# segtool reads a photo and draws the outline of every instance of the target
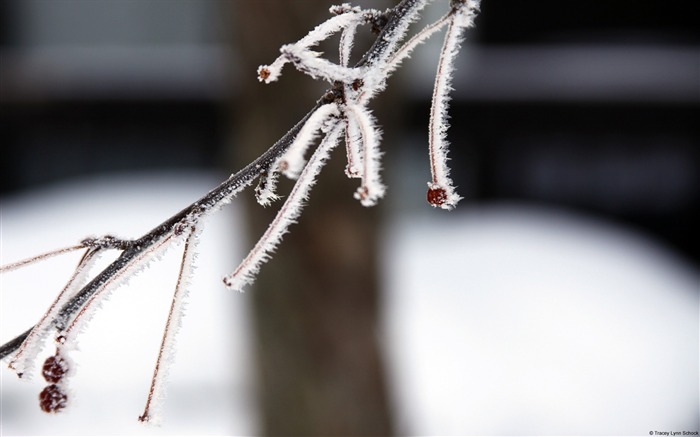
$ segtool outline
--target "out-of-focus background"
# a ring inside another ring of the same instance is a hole
[[[92,321],[76,355],[73,406],[63,416],[44,416],[36,406],[42,378],[21,382],[7,369],[0,369],[2,434],[115,434],[520,435],[648,435],[653,431],[699,431],[700,277],[698,273],[700,52],[696,5],[686,2],[593,1],[587,2],[484,0],[476,29],[469,31],[459,58],[450,113],[451,169],[463,202],[450,214],[426,206],[427,122],[439,37],[420,49],[389,84],[389,91],[371,106],[385,130],[384,176],[390,189],[380,207],[366,211],[351,198],[355,183],[341,179],[343,153],[335,154],[300,221],[262,272],[258,288],[240,296],[224,289],[220,282],[254,242],[277,207],[262,211],[244,194],[206,227],[188,311],[183,324],[161,429],[137,425],[177,267],[176,250],[117,290]],[[138,236],[200,196],[277,139],[310,108],[324,88],[288,68],[279,83],[263,86],[255,79],[255,66],[273,61],[279,45],[296,40],[327,16],[328,4],[319,1],[223,0],[3,0],[0,4],[0,172],[2,264],[103,233]],[[0,341],[7,341],[33,323],[69,274],[75,259],[66,257],[2,277]],[[425,18],[440,16],[447,2],[436,1]],[[362,6],[384,8],[392,3],[366,0]]]

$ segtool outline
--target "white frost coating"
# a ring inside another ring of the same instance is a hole
[[[331,62],[321,57],[322,53],[301,48],[294,45],[286,45],[281,48],[283,55],[290,60],[298,70],[314,78],[320,78],[328,81],[332,83],[338,81],[348,83],[361,78],[367,74],[367,68],[363,67],[354,68],[342,66]]]
[[[474,21],[476,17],[477,13],[480,9],[480,0],[467,0],[458,8],[455,18],[455,24],[463,28],[468,28],[474,26]]]
[[[331,150],[336,146],[341,129],[342,124],[338,121],[324,138],[311,157],[301,173],[297,182],[294,186],[285,202],[263,235],[250,252],[235,270],[235,271],[223,279],[225,285],[231,289],[242,291],[244,286],[253,283],[261,265],[270,258],[270,253],[274,251],[291,224],[295,222],[301,211],[311,189],[315,183],[318,174],[328,158]]]
[[[360,131],[356,123],[350,123],[346,114],[345,123],[345,137],[347,160],[347,165],[345,171],[346,175],[350,178],[363,178],[362,165],[362,140]]]
[[[362,184],[355,193],[354,197],[359,200],[363,206],[372,206],[376,204],[377,200],[383,196],[386,189],[382,182],[379,174],[381,153],[379,149],[379,143],[381,136],[380,131],[376,125],[374,118],[365,107],[357,105],[347,106],[345,110],[349,126],[355,125],[360,133],[361,141],[361,148],[363,152],[362,165]],[[350,127],[351,132],[355,127]]]
[[[360,23],[362,16],[358,11],[353,10],[332,17],[323,23],[317,26],[308,34],[296,43],[282,46],[281,50],[282,54],[271,64],[258,67],[258,80],[269,83],[277,80],[281,74],[282,67],[287,63],[293,61],[293,57],[302,53],[312,53],[308,49],[313,46],[326,39],[331,35],[354,23]]]
[[[46,312],[32,330],[13,356],[9,363],[8,367],[14,370],[20,377],[31,376],[33,365],[43,345],[44,340],[63,306],[79,291],[86,282],[89,272],[104,250],[98,249],[88,249],[79,262],[73,274],[58,296],[52,303]]]
[[[0,266],[0,273],[5,273],[22,267],[33,263],[45,260],[52,257],[80,249],[85,248],[85,246],[81,244],[81,245],[72,246],[55,250],[38,255],[12,263]]]
[[[409,26],[419,18],[420,11],[425,7],[430,0],[420,0],[415,3],[409,11],[404,14],[395,29],[389,34],[384,36],[384,40],[386,45],[383,59],[385,60],[393,54],[399,44],[400,44],[408,30]],[[378,60],[374,59],[370,61],[373,64]]]
[[[159,424],[162,420],[162,405],[166,395],[167,379],[170,367],[174,361],[175,355],[175,337],[180,329],[185,312],[190,283],[197,255],[196,249],[201,231],[200,226],[194,224],[184,243],[184,250],[177,281],[167,319],[161,344],[159,351],[145,408],[140,420],[155,424]]]
[[[430,190],[444,190],[444,199],[437,203],[432,203],[433,206],[439,206],[444,209],[449,210],[453,209],[461,198],[456,192],[449,174],[449,168],[447,164],[448,143],[446,136],[449,125],[447,121],[447,111],[449,104],[449,94],[454,67],[454,61],[458,53],[465,27],[472,25],[476,11],[479,5],[478,1],[471,1],[467,0],[455,13],[450,21],[441,51],[437,69],[431,108],[429,126],[429,142],[430,164],[432,179],[428,184]]]
[[[326,104],[318,108],[308,119],[297,135],[285,154],[281,157],[277,165],[277,169],[281,171],[286,176],[292,179],[297,179],[302,171],[306,163],[304,156],[311,143],[316,139],[318,131],[322,130],[325,122],[331,117],[340,115],[336,104]]]
[[[250,178],[243,183],[238,184],[230,188],[230,190],[224,194],[222,198],[208,201],[208,202],[201,204],[201,206],[203,213],[192,216],[189,220],[190,225],[194,223],[205,215],[210,215],[232,202],[236,195],[252,184],[255,178]],[[228,180],[230,180],[236,176],[236,174],[231,174]]]
[[[146,269],[150,263],[162,257],[168,249],[183,239],[183,235],[177,236],[171,233],[166,235],[149,250],[141,254],[127,263],[127,265],[114,275],[93,293],[77,312],[73,316],[65,330],[61,332],[61,346],[64,350],[69,351],[75,349],[77,345],[76,340],[94,314],[107,299],[113,290],[119,286],[126,283],[132,277],[141,271]]]
[[[447,164],[446,120],[453,63],[460,44],[463,29],[472,25],[479,0],[450,0],[451,12],[426,28],[402,45],[408,28],[429,0],[418,0],[395,10],[397,20],[391,19],[377,44],[355,69],[348,66],[358,25],[370,23],[380,25],[381,12],[364,10],[345,4],[330,9],[338,15],[318,26],[299,42],[281,47],[282,54],[269,66],[258,68],[259,80],[267,82],[277,80],[285,63],[292,63],[304,73],[333,82],[333,102],[320,107],[303,122],[286,154],[274,161],[248,168],[247,176],[263,176],[255,195],[259,203],[266,205],[276,198],[275,187],[280,172],[299,178],[289,197],[259,241],[233,273],[224,279],[226,286],[239,290],[253,281],[261,266],[275,249],[290,226],[299,216],[317,176],[343,131],[345,132],[348,158],[347,176],[362,178],[361,186],[354,195],[366,206],[374,205],[386,192],[380,177],[380,131],[367,106],[369,99],[385,88],[387,78],[425,40],[448,24],[448,28],[440,58],[433,97],[430,125],[431,180],[427,197],[434,206],[450,209],[461,199],[454,191]],[[229,203],[236,194],[252,183],[255,177],[244,176],[244,182],[235,185],[236,179],[229,179],[230,185],[212,190],[207,196],[189,207],[190,214],[170,229],[170,220],[159,227],[159,232],[171,229],[169,234],[150,239],[138,257],[127,262],[122,258],[98,278],[108,281],[95,288],[83,304],[72,306],[66,320],[55,320],[65,303],[77,294],[88,277],[88,261],[109,243],[113,249],[129,246],[105,241],[83,246],[88,248],[87,254],[62,292],[16,353],[11,364],[19,373],[28,370],[51,323],[61,328],[57,349],[66,360],[66,354],[76,347],[75,339],[113,289],[179,242],[186,241],[181,265],[142,420],[151,422],[159,420],[160,401],[164,396],[169,365],[175,353],[174,340],[183,317],[187,288],[194,262],[200,219]],[[309,48],[341,30],[338,63],[334,64]],[[320,130],[324,137],[306,164],[304,157]],[[4,272],[25,264],[20,262],[0,268]],[[46,254],[26,261],[31,262],[50,256]],[[135,245],[146,240],[128,240]],[[270,152],[279,151],[276,145]]]
[[[289,62],[284,56],[279,56],[273,63],[269,65],[263,65],[259,66],[257,71],[258,75],[258,80],[267,84],[278,80],[281,75],[281,71],[285,64]]]
[[[350,178],[361,178],[361,168],[362,163],[360,134],[355,123],[349,123],[346,116],[345,121],[345,138],[347,161],[347,165],[345,171],[346,176]],[[346,67],[348,66],[356,32],[358,23],[349,25],[341,34],[339,49],[339,61],[341,66]],[[358,94],[350,85],[346,84],[344,88],[346,100],[356,99]],[[340,6],[346,8],[350,5],[344,4]]]
[[[341,66],[346,67],[349,65],[349,61],[351,52],[354,44],[354,39],[358,25],[360,24],[358,20],[358,22],[349,24],[343,31],[341,34],[339,46],[339,62]]]
[[[303,48],[308,48],[313,46],[326,39],[333,34],[338,32],[352,24],[361,22],[363,18],[358,8],[352,8],[341,14],[335,15],[324,22],[318,25],[304,37],[295,44],[296,45]]]
[[[408,31],[410,25],[418,19],[420,12],[430,0],[422,0],[416,2],[392,31],[384,36],[385,48],[381,57],[374,56],[370,59],[362,77],[364,83],[364,87],[358,98],[354,99],[354,103],[359,104],[364,104],[386,88],[386,82],[391,72],[393,72],[403,58],[399,59],[397,63],[392,67],[392,59],[398,47]]]
[[[415,48],[423,43],[435,33],[443,28],[449,21],[450,14],[446,14],[437,21],[427,26],[415,35],[398,50],[387,62],[382,68],[382,75],[389,75],[398,68],[405,59],[409,58]]]
[[[261,175],[260,183],[255,190],[256,201],[263,206],[268,206],[273,202],[279,199],[279,197],[276,193],[276,189],[279,173],[273,169],[277,169],[277,163],[271,167],[269,171]]]

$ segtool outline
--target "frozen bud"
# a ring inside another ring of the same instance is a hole
[[[457,194],[451,185],[443,185],[432,182],[428,182],[427,201],[434,207],[439,207],[446,210],[452,210],[462,198],[462,197]]]
[[[56,355],[48,357],[44,363],[42,370],[42,374],[45,380],[50,383],[56,383],[61,380],[68,370],[68,363],[62,356],[57,353]]]
[[[427,202],[436,207],[441,206],[447,201],[447,193],[445,189],[438,187],[430,187],[427,192]]]
[[[261,66],[258,70],[258,77],[260,81],[264,81],[268,79],[269,78],[271,74],[269,69]]]
[[[347,177],[352,178],[357,178],[361,176],[360,172],[359,171],[354,165],[348,164],[347,164],[345,169],[345,173]]]
[[[358,187],[358,188],[355,193],[354,197],[358,200],[365,201],[369,198],[369,189],[368,187],[363,185],[363,186]]]
[[[47,413],[56,413],[64,409],[67,404],[67,395],[63,392],[59,386],[55,384],[52,384],[43,389],[39,396],[40,408]]]
[[[268,65],[263,65],[259,66],[257,70],[258,80],[265,83],[269,83],[277,80],[280,76],[282,67],[288,62],[284,57],[278,57],[272,64]]]

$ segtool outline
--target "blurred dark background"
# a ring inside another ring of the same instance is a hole
[[[476,29],[469,34],[455,82],[451,131],[453,176],[468,201],[519,200],[559,204],[612,218],[656,235],[695,261],[699,255],[694,223],[698,221],[698,142],[699,64],[696,3],[674,1],[662,3],[614,0],[591,2],[485,0]],[[245,14],[230,1],[4,0],[0,3],[0,136],[4,148],[0,171],[0,191],[3,195],[66,178],[101,172],[182,168],[222,168],[231,147],[229,110],[243,84],[255,86],[253,81],[241,82],[236,62],[236,42],[231,37],[232,14]],[[401,74],[402,116],[411,137],[424,138],[433,63],[409,62]],[[279,34],[280,44],[297,36]],[[325,15],[326,5],[319,5],[318,17]],[[420,140],[411,146],[424,149]],[[266,60],[275,54],[259,54]]]

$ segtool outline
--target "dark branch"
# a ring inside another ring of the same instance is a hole
[[[188,220],[196,220],[207,212],[218,206],[255,180],[261,174],[268,171],[270,167],[289,147],[310,116],[320,107],[336,98],[337,90],[333,88],[328,90],[316,104],[295,126],[259,157],[198,200],[171,217],[138,239],[126,242],[120,247],[123,251],[119,257],[98,274],[64,305],[53,324],[58,330],[63,330],[71,316],[81,309],[86,302],[107,283],[124,273],[131,262],[146,254],[164,240],[179,233],[180,224]],[[421,4],[421,0],[402,0],[399,4],[388,12],[385,23],[374,43],[356,65],[361,66],[381,57],[386,51],[395,49],[387,42],[399,30],[403,19],[414,12]],[[18,349],[33,329],[33,327],[0,347],[0,360]]]

